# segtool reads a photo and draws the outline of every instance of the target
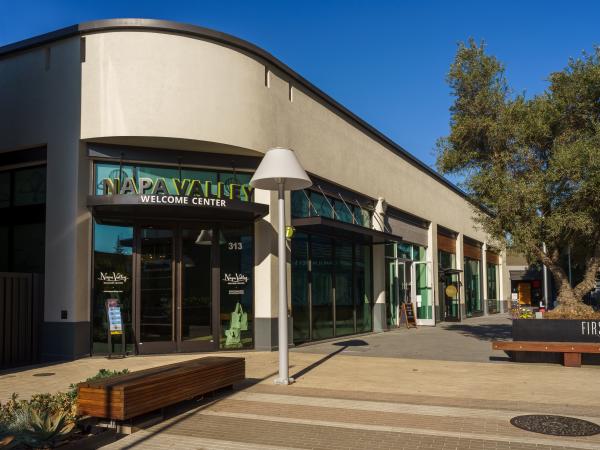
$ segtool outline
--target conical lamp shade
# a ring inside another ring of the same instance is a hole
[[[300,164],[295,154],[292,150],[283,148],[274,148],[267,151],[255,173],[250,181],[250,185],[255,188],[267,190],[278,190],[279,183],[283,182],[285,190],[298,190],[310,187],[312,183],[310,179]]]

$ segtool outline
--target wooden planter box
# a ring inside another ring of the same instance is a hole
[[[517,319],[512,321],[512,336],[514,341],[532,341],[563,342],[579,342],[600,343],[600,321],[588,320],[535,319]]]
[[[117,420],[125,420],[229,386],[245,380],[245,359],[236,357],[206,357],[189,361],[138,371],[128,374],[91,382],[86,382],[78,384],[77,414]]]

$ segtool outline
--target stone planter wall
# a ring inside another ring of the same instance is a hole
[[[512,334],[513,340],[518,341],[539,341],[562,342],[600,342],[600,321],[588,320],[564,320],[542,319],[518,319],[513,321]]]

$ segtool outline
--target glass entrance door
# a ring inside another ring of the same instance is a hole
[[[432,276],[432,266],[431,262],[413,262],[411,269],[413,282],[411,288],[411,296],[416,303],[417,317],[417,325],[435,325],[435,319],[432,286],[431,282]]]
[[[388,328],[397,327],[400,325],[400,315],[402,304],[411,302],[412,282],[414,276],[411,269],[413,262],[406,260],[401,260],[397,258],[390,258],[387,262],[388,266],[387,283],[388,281],[389,303],[386,309]]]
[[[439,276],[440,278],[440,292],[444,299],[443,306],[443,320],[448,321],[461,321],[460,308],[460,288],[459,273],[446,271],[442,271]]]
[[[213,268],[213,233],[211,228],[165,228],[143,227],[138,229],[138,251],[137,322],[138,350],[140,354],[183,351],[215,350],[214,325],[216,320],[212,297],[211,280]]]
[[[179,351],[207,351],[216,349],[214,336],[216,319],[214,311],[212,297],[212,287],[211,278],[214,264],[213,255],[213,234],[212,229],[204,227],[181,229],[180,235],[181,249],[179,262],[180,286],[178,304],[178,318],[179,323],[178,346]]]
[[[138,348],[140,353],[159,353],[176,351],[175,330],[175,308],[174,295],[175,291],[174,262],[174,233],[172,229],[149,228],[140,228],[138,236],[138,251],[139,257],[138,278],[138,322],[137,326]]]

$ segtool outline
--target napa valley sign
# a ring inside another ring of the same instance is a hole
[[[117,195],[124,196],[137,196],[141,204],[195,206],[227,207],[230,200],[245,202],[252,202],[253,188],[248,184],[229,183],[206,181],[196,179],[162,178],[139,178],[127,177],[122,182],[117,178],[106,178],[101,181],[102,195],[109,196]]]

